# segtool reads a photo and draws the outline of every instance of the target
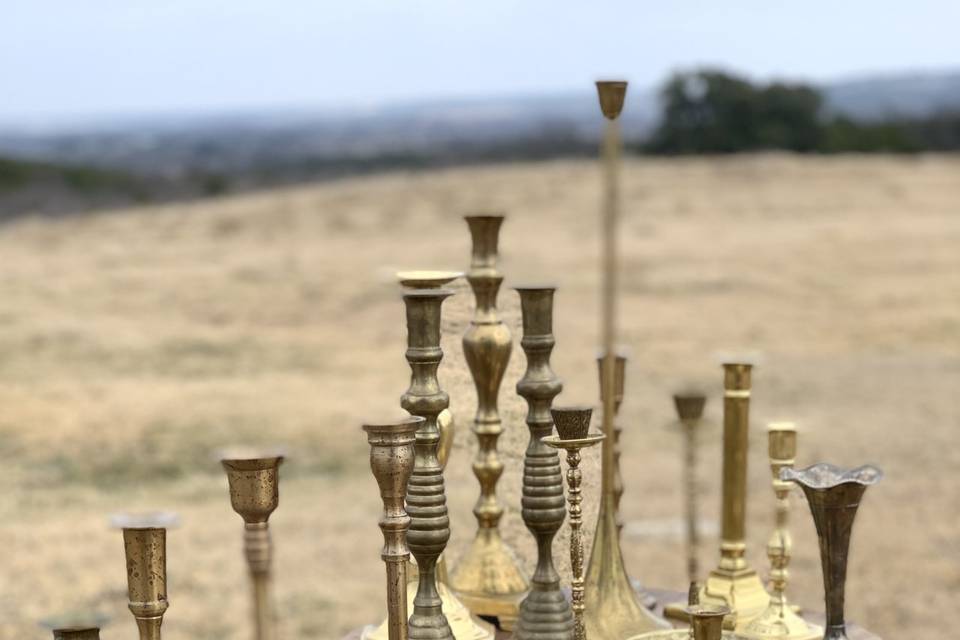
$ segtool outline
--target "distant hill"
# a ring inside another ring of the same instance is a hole
[[[857,120],[877,120],[887,118],[922,118],[946,111],[960,111],[960,71],[947,73],[885,75],[832,83],[822,87],[829,112],[845,115]]]

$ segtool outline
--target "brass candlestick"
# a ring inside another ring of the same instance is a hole
[[[560,577],[553,564],[552,543],[565,518],[565,505],[563,481],[558,452],[540,441],[553,432],[553,421],[550,411],[553,400],[562,390],[562,383],[552,370],[549,361],[555,342],[552,331],[554,287],[517,287],[520,298],[523,329],[521,344],[527,358],[527,371],[515,387],[528,404],[526,422],[530,432],[530,440],[525,454],[522,493],[522,517],[537,543],[537,565],[531,580],[531,590],[521,604],[514,634],[515,640],[572,640],[574,631],[571,608],[560,588]]]
[[[607,640],[621,640],[643,632],[670,627],[667,623],[652,614],[640,601],[632,586],[624,565],[618,537],[614,485],[615,481],[614,428],[615,399],[613,384],[604,388],[602,432],[607,436],[602,446],[601,487],[600,509],[588,576],[585,623],[590,636]],[[613,356],[616,332],[617,249],[616,245],[619,208],[619,156],[621,144],[618,119],[623,106],[627,85],[625,81],[597,82],[599,101],[606,123],[603,151],[604,165],[604,185],[602,243],[603,288],[602,293],[602,352],[604,356],[603,377],[614,381],[616,364]]]
[[[786,640],[815,640],[823,637],[823,629],[806,623],[789,605],[785,594],[788,578],[788,567],[791,557],[792,541],[788,526],[791,482],[779,479],[781,470],[793,468],[797,445],[797,432],[793,423],[771,423],[768,429],[768,444],[774,491],[776,498],[776,525],[767,545],[767,553],[771,566],[770,577],[771,595],[769,604],[765,611],[751,621],[739,634],[743,638],[759,640],[774,638]]]
[[[407,617],[407,588],[406,569],[410,554],[406,544],[406,536],[411,521],[403,506],[408,482],[413,469],[415,433],[426,419],[415,416],[392,422],[364,424],[363,428],[367,433],[371,449],[370,466],[379,486],[383,507],[383,514],[379,522],[385,541],[381,556],[386,566],[387,586],[388,640],[408,640]]]
[[[454,635],[459,640],[494,640],[494,627],[473,615],[448,586],[449,581],[445,554],[441,554],[437,562],[436,571],[437,588],[442,602],[442,609]],[[438,289],[463,276],[463,272],[418,270],[397,272],[397,278],[402,287],[415,290]],[[440,434],[437,455],[441,467],[445,468],[453,444],[456,426],[449,408],[445,408],[437,417],[437,426]],[[389,628],[388,620],[384,620],[378,627],[367,627],[362,634],[362,640],[387,640]],[[407,569],[408,586],[407,591],[408,602],[414,600],[419,581],[419,574],[415,563],[409,561]]]
[[[99,627],[72,627],[70,628],[53,629],[53,636],[54,640],[100,640]]]
[[[557,436],[547,436],[542,439],[543,443],[549,446],[566,450],[568,467],[567,476],[570,532],[571,586],[571,597],[574,620],[574,640],[584,640],[588,637],[583,614],[586,607],[584,591],[583,556],[581,490],[582,473],[579,468],[581,458],[580,453],[581,448],[593,446],[606,438],[606,434],[589,432],[592,411],[591,407],[567,407],[551,409],[551,413],[558,432]]]
[[[255,640],[273,640],[275,636],[275,623],[273,618],[270,594],[272,547],[268,521],[271,514],[278,506],[278,469],[284,458],[280,454],[261,455],[257,454],[247,455],[243,452],[225,452],[221,461],[227,475],[232,509],[244,520],[244,550],[252,586],[254,635]]]
[[[719,566],[710,572],[700,594],[700,601],[703,605],[726,606],[731,609],[737,630],[741,630],[754,618],[764,611],[770,599],[756,571],[750,567],[745,557],[746,545],[746,501],[747,457],[749,446],[749,409],[752,365],[744,363],[725,363],[723,476],[722,493],[722,524]],[[666,615],[687,620],[685,606],[667,605]]]
[[[479,446],[473,469],[482,490],[473,511],[478,521],[478,531],[472,543],[451,575],[450,584],[469,608],[478,615],[496,617],[503,629],[511,630],[518,614],[520,601],[528,590],[527,582],[514,555],[501,537],[499,525],[503,512],[496,495],[496,485],[503,471],[503,465],[497,453],[497,442],[502,430],[497,404],[500,385],[509,361],[512,345],[510,331],[497,315],[496,297],[503,278],[496,266],[498,233],[504,217],[499,215],[466,216],[473,242],[471,266],[467,276],[476,298],[475,314],[463,339],[464,354],[476,386],[478,405],[473,427]]]
[[[819,541],[824,584],[826,612],[826,629],[823,640],[847,640],[844,610],[845,585],[850,537],[854,521],[860,502],[867,487],[881,480],[884,474],[878,468],[868,465],[847,471],[829,464],[820,463],[799,471],[787,467],[780,472],[780,479],[799,484],[806,496],[815,523]]]
[[[684,433],[684,482],[686,501],[686,529],[688,582],[692,584],[696,583],[700,575],[698,556],[699,545],[697,484],[696,431],[701,419],[707,398],[703,393],[692,391],[674,394],[673,398],[678,417]]]
[[[129,607],[137,623],[140,640],[161,640],[161,627],[164,614],[169,606],[166,587],[166,528],[176,524],[177,518],[172,514],[156,513],[140,515],[120,515],[113,518],[114,525],[122,528],[126,561]]]
[[[411,523],[407,536],[407,543],[416,560],[419,572],[419,581],[412,614],[409,619],[409,634],[415,640],[455,640],[443,611],[436,578],[436,564],[449,539],[450,533],[442,467],[437,457],[440,436],[436,418],[449,404],[449,395],[440,389],[437,373],[443,354],[440,343],[441,304],[454,292],[439,288],[430,290],[404,290],[408,336],[406,357],[411,369],[410,386],[401,398],[401,406],[411,414],[425,418],[415,433],[415,455],[414,470],[407,486],[406,504]]]

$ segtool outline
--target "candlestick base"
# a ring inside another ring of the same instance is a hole
[[[470,548],[461,560],[451,576],[449,584],[463,604],[475,615],[497,618],[500,628],[510,631],[519,615],[519,605],[528,592],[527,582],[512,553],[503,541],[497,528],[481,528],[478,532]]]
[[[823,636],[823,629],[819,627],[808,623],[797,615],[790,606],[782,607],[772,601],[765,610],[736,635],[740,638],[751,640],[820,640]]]
[[[724,618],[724,628],[742,630],[766,609],[770,599],[756,571],[752,569],[737,571],[729,571],[721,569],[715,569],[710,573],[704,586],[700,591],[699,598],[700,605],[727,606],[735,615]],[[687,603],[672,603],[665,606],[664,613],[667,618],[688,622]]]
[[[455,638],[459,640],[492,640],[495,636],[495,629],[492,625],[473,616],[468,609],[447,587],[442,581],[438,581],[438,590],[442,603],[442,609]],[[361,640],[388,640],[388,627],[386,619],[379,627],[368,626],[361,635]],[[417,589],[417,582],[408,582],[407,588],[408,602],[413,602]]]

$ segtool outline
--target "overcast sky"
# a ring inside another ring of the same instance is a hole
[[[599,1],[569,0],[272,0],[7,0],[0,16],[0,121],[30,123],[114,114],[310,106],[338,107],[425,98],[527,93],[583,88],[600,75],[622,76],[641,86],[652,86],[671,70],[706,63],[725,66],[759,77],[830,79],[866,73],[960,68],[960,0],[724,0]]]

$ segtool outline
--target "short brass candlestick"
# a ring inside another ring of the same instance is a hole
[[[581,459],[580,450],[597,444],[605,439],[606,435],[602,433],[590,433],[589,428],[592,415],[592,407],[566,407],[551,409],[551,413],[558,432],[557,436],[545,436],[542,440],[547,446],[566,449],[568,467],[567,476],[570,532],[571,586],[571,597],[574,620],[574,640],[586,640],[587,634],[584,618],[585,607],[583,562],[584,550],[582,536],[582,500],[581,491],[582,473],[579,467]]]
[[[702,392],[688,391],[674,394],[673,399],[680,423],[683,428],[684,442],[684,484],[686,500],[686,529],[688,582],[695,584],[700,576],[698,553],[699,548],[696,440],[696,431],[701,419],[707,398]]]
[[[497,441],[503,430],[497,404],[500,386],[509,361],[512,345],[510,331],[497,315],[496,300],[503,277],[496,267],[499,230],[504,218],[500,215],[466,216],[473,243],[471,266],[467,276],[476,298],[475,314],[463,339],[464,354],[476,387],[478,402],[473,428],[479,445],[473,468],[482,490],[473,511],[478,523],[478,531],[472,543],[451,574],[450,584],[469,608],[478,615],[496,617],[503,629],[511,630],[518,615],[520,602],[528,589],[527,582],[514,555],[501,537],[499,525],[503,512],[496,495],[496,485],[503,471],[503,465],[497,452]]]
[[[367,433],[371,449],[370,465],[379,487],[383,506],[383,513],[379,523],[384,539],[381,557],[386,565],[387,587],[388,635],[389,640],[408,640],[407,591],[406,567],[410,555],[406,543],[406,536],[411,521],[404,508],[407,484],[413,470],[415,433],[425,420],[420,417],[413,416],[397,421],[364,424],[363,428]]]
[[[589,634],[594,638],[606,640],[621,640],[643,632],[670,627],[667,623],[652,614],[641,602],[633,587],[625,569],[618,537],[614,484],[615,479],[614,432],[615,399],[613,384],[604,388],[602,431],[606,436],[602,449],[600,509],[590,562],[589,587],[586,592],[587,606],[585,622]],[[602,258],[603,278],[602,301],[602,351],[604,355],[603,378],[615,380],[616,361],[613,356],[616,333],[616,305],[618,266],[617,255],[617,231],[619,212],[619,175],[621,141],[618,120],[625,98],[627,83],[620,81],[597,82],[599,103],[606,122],[603,147],[604,183],[602,210]]]
[[[129,608],[137,623],[140,640],[161,640],[161,627],[164,614],[169,606],[166,587],[166,528],[177,523],[177,518],[174,514],[154,513],[138,515],[118,515],[113,518],[114,525],[122,528],[127,572]]]
[[[808,623],[795,613],[788,603],[785,593],[788,580],[788,567],[791,557],[792,541],[788,526],[790,506],[789,497],[792,483],[780,479],[780,470],[793,468],[797,446],[797,432],[793,423],[771,423],[768,429],[768,444],[774,491],[776,498],[776,513],[775,528],[767,544],[767,552],[771,567],[770,575],[771,597],[767,609],[749,623],[740,633],[741,637],[753,640],[772,638],[787,640],[814,640],[822,638],[823,630]]]
[[[798,483],[805,493],[816,526],[819,542],[824,583],[826,611],[826,629],[823,640],[847,640],[844,610],[845,585],[850,538],[856,514],[866,488],[882,479],[884,473],[878,468],[868,465],[848,471],[829,464],[821,463],[799,471],[786,467],[779,473],[782,480]]]
[[[95,627],[73,627],[71,628],[54,629],[53,634],[54,640],[100,640],[99,628]]]
[[[405,303],[408,335],[406,357],[411,369],[410,386],[401,398],[401,406],[411,414],[425,418],[415,433],[415,454],[414,469],[407,486],[406,504],[410,520],[407,543],[417,562],[419,581],[412,614],[409,619],[409,635],[414,640],[454,640],[454,636],[443,611],[436,578],[436,564],[449,539],[450,533],[442,466],[437,456],[440,436],[436,418],[449,404],[449,395],[440,388],[437,373],[443,354],[440,344],[441,324],[441,304],[454,292],[439,288],[430,290],[404,290],[403,297]]]
[[[244,550],[252,586],[254,634],[254,640],[273,640],[275,636],[275,623],[273,618],[270,594],[272,543],[269,530],[269,517],[279,504],[278,471],[284,457],[278,453],[258,454],[237,451],[224,453],[221,462],[227,474],[231,504],[234,511],[241,516],[244,522]]]
[[[517,287],[520,298],[523,329],[521,344],[527,358],[527,370],[515,388],[528,404],[527,424],[531,436],[525,454],[522,493],[522,517],[537,543],[537,565],[531,580],[531,590],[521,604],[514,634],[515,640],[572,640],[574,631],[572,611],[560,586],[560,577],[553,564],[552,545],[566,515],[563,480],[558,453],[540,440],[553,432],[553,421],[550,411],[553,400],[562,390],[563,384],[550,367],[550,357],[555,344],[553,333],[553,303],[555,287]]]
[[[710,572],[700,595],[700,602],[705,605],[730,607],[738,629],[742,630],[750,621],[764,611],[770,600],[756,571],[750,567],[745,557],[746,547],[746,515],[747,463],[749,444],[749,409],[752,364],[733,362],[724,364],[724,433],[722,501],[722,522],[719,566]],[[666,615],[687,620],[685,606],[667,605]]]
[[[630,638],[629,640],[740,640],[740,637],[729,631],[723,629],[729,625],[730,609],[724,606],[702,605],[695,603],[691,603],[684,608],[685,616],[690,622],[690,628],[653,631]]]
[[[446,566],[446,557],[442,553],[437,562],[436,573],[437,587],[442,603],[442,609],[454,635],[459,640],[494,640],[494,630],[492,626],[473,615],[448,586],[449,580]],[[463,276],[463,272],[455,271],[440,271],[418,270],[397,272],[397,278],[402,287],[415,290],[438,289]],[[456,426],[449,408],[445,408],[437,417],[437,425],[440,436],[437,455],[441,467],[445,468],[454,440]],[[388,620],[384,620],[378,627],[367,627],[362,634],[362,640],[387,640],[389,628]],[[407,572],[408,585],[407,594],[408,601],[413,601],[418,587],[418,571],[416,565],[410,561]]]

